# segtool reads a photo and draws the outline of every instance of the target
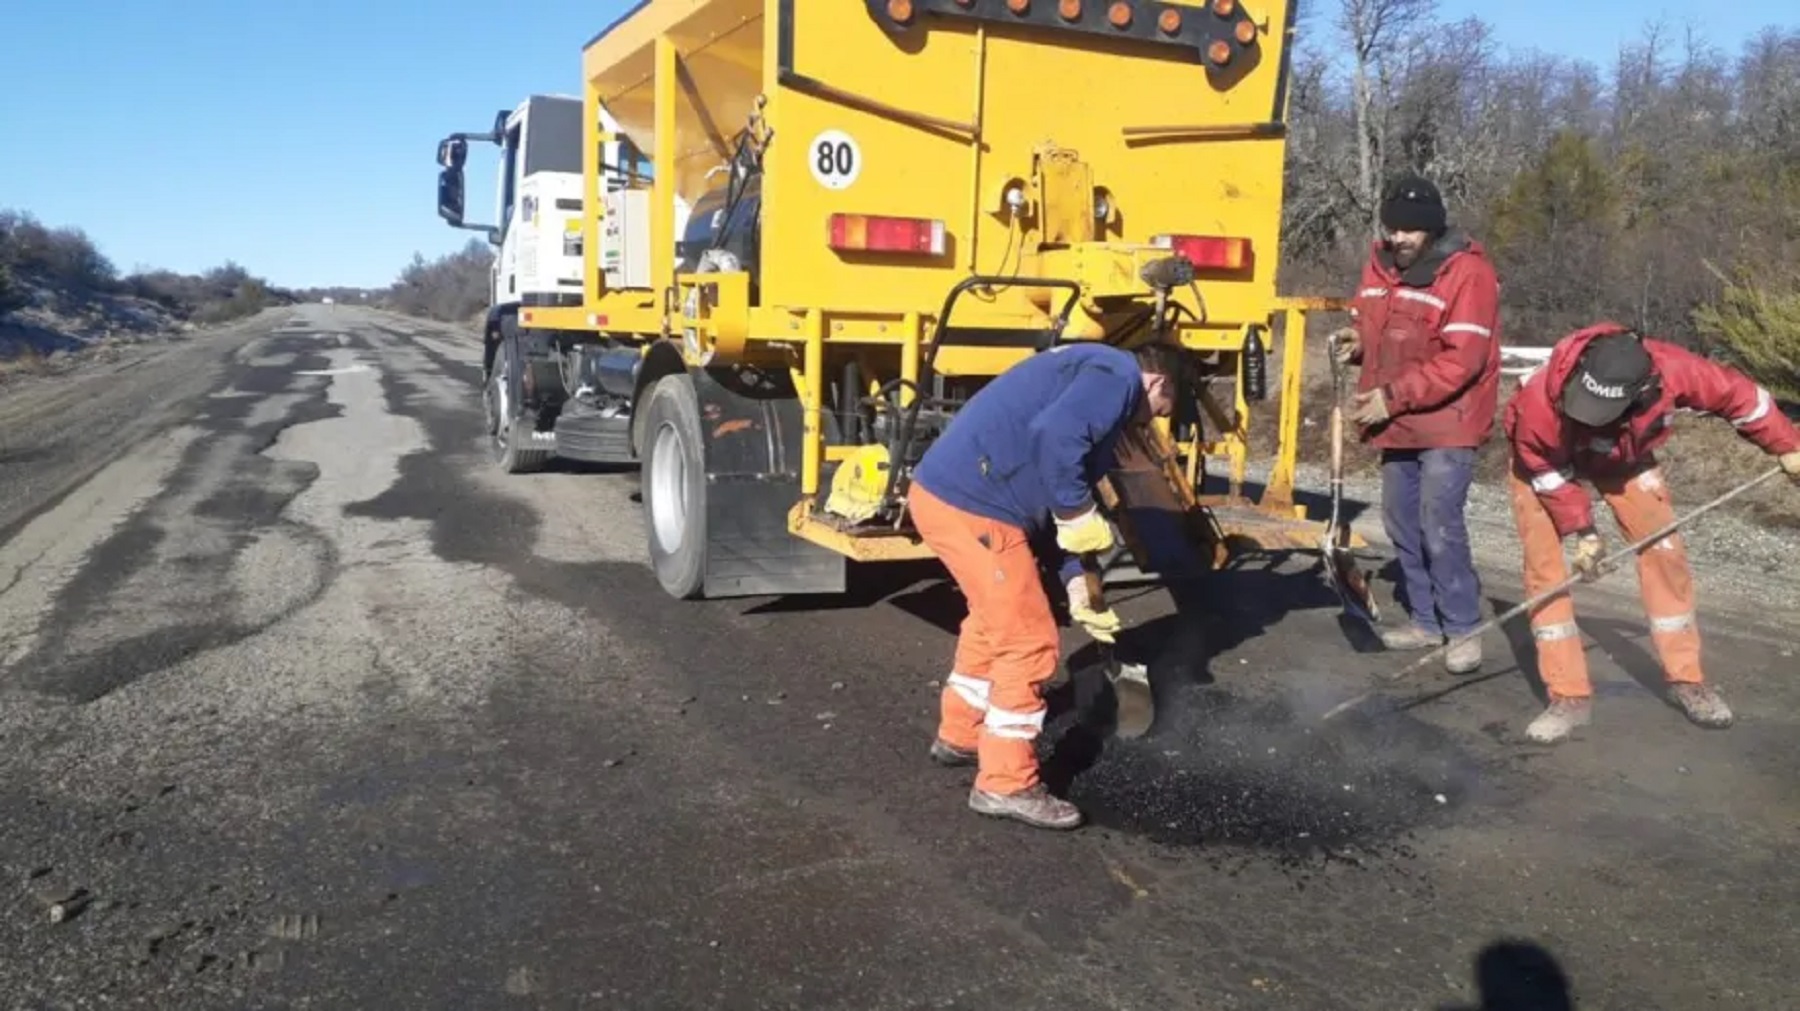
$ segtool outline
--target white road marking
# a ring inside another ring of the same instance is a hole
[[[364,364],[353,365],[335,368],[312,370],[297,370],[295,374],[306,376],[335,376],[374,371],[371,366]]]

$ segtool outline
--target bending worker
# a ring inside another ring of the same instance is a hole
[[[1411,619],[1407,627],[1382,632],[1387,649],[1425,649],[1470,632],[1480,623],[1481,584],[1473,560],[1464,516],[1478,449],[1493,435],[1499,400],[1500,352],[1497,275],[1478,241],[1447,225],[1446,211],[1436,187],[1420,177],[1404,176],[1389,188],[1379,212],[1388,237],[1373,244],[1352,308],[1355,325],[1332,335],[1333,354],[1341,364],[1361,364],[1358,390],[1345,417],[1363,428],[1365,442],[1382,452],[1382,520],[1403,572],[1404,602]],[[1452,674],[1473,673],[1481,662],[1480,638],[1464,638],[1445,653],[1445,665]]]
[[[1116,441],[1128,426],[1171,414],[1179,350],[1169,345],[1147,345],[1131,352],[1100,343],[1076,342],[1033,355],[999,375],[969,400],[923,457],[909,485],[908,506],[919,534],[947,568],[967,600],[968,614],[960,629],[953,666],[942,691],[940,725],[929,755],[944,765],[979,765],[968,803],[978,813],[1013,818],[1038,827],[1065,829],[1080,825],[1081,815],[1071,803],[1051,795],[1039,779],[1034,743],[1043,726],[1046,704],[1039,692],[1059,666],[1060,638],[1030,539],[1054,523],[1056,545],[1068,554],[1056,565],[1069,591],[1071,616],[1097,638],[1108,639],[1118,626],[1116,615],[1089,610],[1077,555],[1110,551],[1114,537],[1094,498],[1093,486],[1106,473]]]
[[[1670,495],[1654,453],[1671,436],[1674,412],[1683,409],[1726,418],[1745,439],[1779,458],[1784,471],[1800,485],[1800,431],[1774,404],[1768,391],[1741,374],[1672,344],[1644,338],[1616,323],[1605,322],[1568,334],[1508,404],[1504,424],[1513,449],[1511,502],[1524,552],[1524,589],[1530,596],[1566,580],[1563,539],[1575,537],[1573,566],[1585,580],[1595,579],[1604,553],[1589,498],[1575,482],[1590,479],[1629,540],[1639,540],[1674,519]],[[1673,697],[1693,723],[1708,727],[1729,727],[1733,715],[1716,690],[1704,682],[1695,614],[1696,599],[1683,541],[1674,533],[1636,554],[1641,593],[1656,650]],[[1528,726],[1527,737],[1542,744],[1559,741],[1591,719],[1591,689],[1572,599],[1563,592],[1532,611],[1531,620],[1541,676],[1549,695],[1548,707]]]

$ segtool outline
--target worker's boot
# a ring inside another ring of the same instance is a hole
[[[1576,729],[1591,723],[1592,698],[1553,698],[1549,705],[1526,729],[1526,738],[1537,743],[1554,743],[1567,737]]]
[[[1073,829],[1082,823],[1081,813],[1073,804],[1051,795],[1043,784],[1039,783],[1019,793],[1002,795],[972,788],[969,797],[969,808],[981,814],[999,817],[1009,817],[1036,827],[1056,829]]]
[[[1402,628],[1381,630],[1380,638],[1386,649],[1393,651],[1425,650],[1441,645],[1444,641],[1443,634],[1428,632],[1414,624],[1410,624]]]
[[[1458,641],[1447,650],[1444,657],[1444,662],[1447,672],[1456,675],[1464,675],[1472,673],[1479,669],[1482,661],[1481,639],[1477,636]]]
[[[978,753],[974,750],[959,749],[940,738],[935,738],[929,750],[930,759],[945,767],[961,767],[977,765]]]
[[[1669,692],[1674,701],[1680,706],[1690,720],[1697,725],[1709,728],[1725,728],[1733,724],[1733,714],[1717,691],[1709,685],[1692,683],[1678,683],[1670,685]]]

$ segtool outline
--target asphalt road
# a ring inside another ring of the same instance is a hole
[[[478,346],[456,331],[343,307],[308,307],[0,394],[0,990],[8,1007],[610,1008],[1543,1008],[1789,1007],[1800,957],[1795,632],[1792,615],[1705,604],[1708,661],[1741,718],[1729,732],[1701,731],[1637,683],[1656,676],[1632,599],[1584,589],[1600,707],[1594,728],[1556,750],[1521,743],[1538,702],[1503,633],[1489,636],[1486,674],[1456,682],[1429,674],[1396,692],[1428,701],[1313,728],[1306,717],[1364,688],[1395,658],[1352,651],[1303,560],[1221,579],[1202,619],[1173,620],[1162,592],[1127,592],[1120,606],[1164,686],[1160,728],[1141,742],[1095,739],[1058,700],[1048,768],[1094,820],[1070,835],[979,818],[964,807],[969,775],[925,760],[957,608],[930,570],[864,574],[844,600],[672,603],[645,568],[635,475],[585,469],[510,478],[488,466],[479,437]],[[1496,607],[1519,599],[1511,571],[1488,573]]]

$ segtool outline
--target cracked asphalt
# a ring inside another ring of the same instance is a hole
[[[1081,716],[1093,700],[1091,649],[1066,632],[1071,670],[1045,743],[1047,777],[1090,812],[1092,824],[1067,835],[979,818],[964,807],[969,775],[925,760],[958,604],[932,565],[858,572],[844,598],[674,603],[646,570],[635,473],[569,465],[529,477],[498,474],[480,442],[479,345],[464,331],[348,307],[304,306],[0,393],[0,991],[15,1008],[1421,1008],[1771,1008],[1789,1005],[1800,954],[1800,877],[1791,868],[1800,810],[1794,615],[1757,607],[1755,590],[1701,597],[1707,664],[1740,718],[1728,732],[1696,729],[1657,696],[1647,637],[1629,584],[1579,591],[1599,695],[1595,725],[1553,750],[1524,744],[1520,733],[1539,705],[1522,626],[1490,633],[1483,673],[1462,679],[1429,672],[1390,691],[1406,708],[1369,707],[1321,728],[1309,719],[1404,660],[1352,648],[1306,557],[1222,575],[1188,614],[1152,587],[1115,592],[1163,697],[1157,730],[1138,742],[1105,739]],[[1520,599],[1513,564],[1484,572],[1495,610]]]

